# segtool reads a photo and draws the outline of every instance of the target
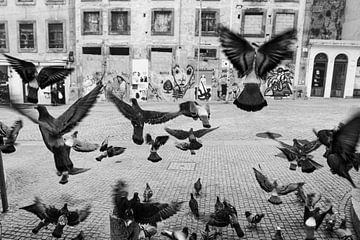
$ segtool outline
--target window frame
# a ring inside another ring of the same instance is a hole
[[[129,0],[109,0],[109,2],[113,2],[120,1],[118,2],[123,1],[131,1]]]
[[[21,20],[17,21],[17,44],[18,52],[27,53],[31,53],[36,52],[38,51],[37,42],[37,30],[36,21],[34,20]],[[20,45],[20,25],[22,24],[31,24],[33,25],[34,43],[34,47],[33,49],[29,49],[21,48]]]
[[[46,46],[47,52],[66,52],[67,47],[66,42],[66,21],[64,20],[46,20]],[[56,23],[60,23],[62,24],[63,36],[63,48],[50,48],[49,37],[49,24],[58,24]]]
[[[272,31],[272,35],[275,36],[276,32],[275,34],[276,26],[276,22],[277,14],[283,14],[285,13],[294,14],[294,17],[293,28],[296,29],[298,20],[298,11],[293,9],[275,9],[273,12]]]
[[[82,9],[81,12],[81,35],[103,35],[103,13],[102,9],[97,8],[95,9]],[[99,14],[99,32],[96,33],[92,32],[85,32],[84,15],[85,13],[89,13],[90,12],[98,12]]]
[[[242,12],[241,26],[240,33],[245,37],[265,38],[266,18],[267,14],[267,9],[263,8],[247,8],[249,9],[244,9]],[[245,22],[245,18],[247,13],[262,13],[262,22],[261,33],[259,34],[248,34],[244,32]]]
[[[219,49],[216,47],[200,46],[200,50],[201,52],[201,49],[211,50],[215,50],[216,52],[216,53],[215,57],[202,57],[200,52],[200,55],[200,59],[203,60],[214,60],[219,59]],[[198,49],[197,45],[195,48],[194,46],[194,58],[197,58],[197,54],[196,56]]]
[[[111,8],[113,9],[109,9],[108,14],[108,34],[111,35],[131,35],[131,8]],[[112,12],[127,12],[128,16],[127,17],[127,30],[125,31],[115,31],[111,30],[112,26]]]
[[[204,8],[206,9],[202,9],[202,14],[205,12],[215,12],[215,19],[216,23],[214,24],[217,26],[219,24],[220,20],[220,9],[218,8]],[[194,11],[196,11],[195,16],[195,36],[199,36],[199,21],[200,9],[198,8]],[[208,37],[216,37],[218,36],[218,32],[216,31],[216,26],[214,32],[202,31],[201,32],[201,36]]]
[[[36,4],[36,0],[32,0],[32,2],[20,2],[20,0],[16,0],[16,5],[35,5]]]
[[[175,13],[174,8],[152,8],[151,11],[151,35],[154,36],[174,36],[175,18]],[[155,17],[155,12],[171,12],[172,14],[171,24],[171,28],[170,32],[156,32],[155,29],[154,25]]]
[[[6,48],[0,48],[0,53],[5,53],[9,52],[9,40],[8,27],[8,23],[5,19],[4,21],[0,21],[0,24],[4,24],[5,34],[5,40]]]
[[[65,5],[66,3],[66,1],[64,0],[56,0],[56,2],[51,2],[51,0],[46,0],[45,5]]]

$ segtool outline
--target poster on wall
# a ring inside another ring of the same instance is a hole
[[[148,59],[136,59],[132,60],[132,74],[131,83],[130,98],[135,98],[139,101],[146,101],[147,99],[148,83],[149,70],[148,63],[149,65]]]

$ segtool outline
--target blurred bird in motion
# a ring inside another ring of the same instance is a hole
[[[75,131],[74,133],[69,136],[70,135],[64,135],[64,141],[67,146],[72,146],[72,149],[78,152],[91,152],[96,150],[99,148],[99,144],[95,143],[91,143],[83,140],[79,140],[78,137],[78,131]]]
[[[20,130],[23,126],[23,124],[22,120],[17,120],[10,128],[4,124],[5,123],[0,122],[0,148],[1,152],[7,154],[12,153],[16,151],[15,144],[16,146],[16,140],[18,136]],[[3,141],[3,138],[5,138],[5,141]]]
[[[195,120],[200,119],[202,122],[204,128],[210,128],[211,126],[209,122],[210,116],[210,107],[207,103],[203,106],[198,103],[195,101],[187,101],[180,104],[180,110],[181,112],[184,116],[193,118]]]
[[[280,64],[282,60],[291,59],[294,51],[293,43],[297,40],[297,34],[295,29],[288,30],[274,37],[260,46],[255,43],[250,43],[241,35],[232,31],[223,25],[219,25],[218,29],[220,36],[220,41],[223,51],[229,60],[237,70],[240,78],[247,76],[244,85],[244,89],[234,102],[235,105],[239,108],[246,111],[258,111],[267,106],[267,102],[264,98],[260,90],[261,80],[266,81],[266,76],[268,72],[272,70]]]

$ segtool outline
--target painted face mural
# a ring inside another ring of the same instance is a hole
[[[190,65],[187,66],[186,69],[182,69],[179,65],[175,65],[172,69],[172,74],[174,83],[173,92],[173,97],[177,99],[178,98],[182,98],[185,94],[187,90],[191,88],[194,84],[194,68]]]
[[[264,94],[266,96],[288,96],[292,94],[291,87],[293,80],[294,76],[294,72],[291,66],[287,66],[283,67],[279,67],[269,72],[267,78],[267,87]]]

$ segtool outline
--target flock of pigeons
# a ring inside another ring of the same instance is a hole
[[[60,184],[66,184],[69,180],[69,175],[76,175],[91,170],[87,168],[76,168],[70,158],[71,149],[80,152],[91,152],[98,149],[102,154],[95,158],[97,161],[122,154],[127,149],[110,145],[108,136],[100,145],[79,140],[77,131],[70,135],[69,134],[88,114],[103,89],[102,78],[89,93],[79,99],[57,118],[50,115],[45,106],[37,104],[38,117],[19,104],[11,101],[10,108],[25,116],[38,125],[46,147],[53,154]],[[287,31],[259,46],[254,43],[250,44],[240,35],[223,26],[219,26],[220,41],[226,55],[241,75],[249,77],[244,89],[234,103],[238,107],[246,111],[258,111],[267,105],[259,88],[261,83],[258,79],[265,79],[267,72],[273,69],[283,60],[292,56],[291,44],[296,38],[296,30]],[[257,136],[273,139],[279,143],[280,156],[286,158],[290,163],[290,170],[295,170],[299,167],[303,173],[311,173],[324,166],[314,161],[311,153],[322,145],[326,146],[325,157],[332,173],[347,179],[353,187],[356,187],[348,171],[353,168],[358,171],[360,162],[360,153],[355,152],[360,133],[360,112],[350,120],[336,129],[313,130],[317,137],[314,141],[294,139],[292,146],[276,139],[282,135],[269,132],[256,134]],[[131,99],[131,105],[121,100],[109,92],[109,98],[125,118],[129,120],[133,126],[132,141],[139,146],[145,142],[151,146],[148,160],[154,163],[163,160],[158,153],[159,148],[168,141],[169,135],[153,136],[143,133],[145,124],[162,124],[181,115],[202,121],[203,129],[195,130],[191,128],[187,130],[164,128],[167,133],[180,140],[189,140],[175,145],[179,150],[188,151],[193,155],[204,145],[198,139],[220,127],[212,128],[209,122],[210,116],[210,108],[208,104],[203,106],[194,101],[187,101],[180,104],[177,112],[162,112],[141,109],[136,99]],[[149,239],[157,233],[157,223],[174,215],[180,210],[184,202],[174,201],[170,203],[151,202],[153,192],[147,182],[143,195],[143,202],[141,202],[138,191],[134,193],[132,199],[128,198],[128,185],[123,180],[119,180],[113,189],[114,214],[122,223],[128,239]],[[314,231],[321,225],[327,214],[333,215],[332,204],[327,199],[328,207],[322,211],[316,205],[322,197],[320,193],[304,193],[305,182],[291,183],[279,186],[276,179],[272,181],[263,173],[259,165],[259,169],[253,168],[256,179],[262,189],[271,194],[268,200],[271,204],[282,204],[279,196],[294,192],[304,204],[304,226],[309,229],[305,239],[314,239]],[[226,200],[222,202],[218,196],[214,206],[214,211],[211,215],[200,214],[199,207],[196,197],[201,196],[202,183],[200,177],[194,184],[194,194],[190,193],[189,207],[195,219],[205,223],[205,230],[201,234],[201,239],[208,240],[216,239],[222,234],[220,229],[231,225],[240,239],[246,234],[239,225],[237,209]],[[57,238],[61,238],[65,225],[74,226],[85,220],[91,212],[91,206],[87,206],[83,209],[70,211],[65,203],[61,209],[42,203],[39,198],[35,198],[34,204],[20,208],[33,213],[42,221],[31,231],[35,234],[42,228],[50,224],[56,225],[52,235]],[[43,88],[62,80],[74,70],[57,67],[45,67],[38,74],[33,63],[4,54],[11,66],[29,86],[30,102],[37,103],[37,92],[39,87]],[[16,139],[23,124],[19,119],[12,127],[8,127],[0,122],[0,151],[8,154],[15,151]],[[197,232],[190,233],[188,226],[180,230],[162,231],[161,234],[175,240],[198,239]],[[335,229],[335,219],[326,219],[326,230],[337,232],[341,239],[351,239],[351,232],[347,229],[345,220]],[[246,211],[244,215],[249,223],[249,228],[254,228],[265,217],[265,213],[253,213]],[[271,239],[279,240],[283,239],[280,228]],[[83,231],[73,239],[84,239]],[[210,227],[216,228],[211,232]]]

